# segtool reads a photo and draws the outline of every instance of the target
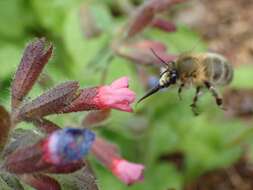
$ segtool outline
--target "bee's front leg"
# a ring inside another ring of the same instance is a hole
[[[182,98],[181,94],[182,90],[185,85],[184,83],[181,83],[179,88],[178,89],[178,96],[181,101],[182,99]]]
[[[201,88],[202,87],[198,86],[197,85],[195,95],[193,99],[193,103],[190,105],[192,108],[192,112],[193,110],[194,115],[196,115],[196,116],[200,114],[198,113],[197,108],[197,104],[196,106],[198,99],[198,98],[201,94]]]

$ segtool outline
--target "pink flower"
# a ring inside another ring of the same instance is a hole
[[[65,113],[81,111],[94,110],[101,110],[113,108],[113,109],[117,109],[123,111],[132,112],[132,108],[130,106],[131,103],[134,102],[135,98],[135,93],[128,88],[128,78],[126,77],[122,77],[113,82],[111,85],[108,85],[97,87],[82,89],[80,92],[80,94],[71,104],[64,108],[63,112]]]
[[[140,164],[137,164],[126,161],[128,160],[120,159],[115,159],[112,164],[113,164],[112,169],[113,174],[119,178],[119,179],[125,183],[125,184],[130,185],[137,182],[142,181],[144,178],[143,171],[144,173],[144,166]]]
[[[97,137],[94,142],[92,146],[91,152],[96,158],[102,164],[108,169],[119,179],[126,184],[129,185],[133,184],[142,180],[143,180],[143,177],[144,167],[142,164],[138,164],[129,162],[120,156],[117,145],[112,144],[104,139]]]
[[[117,109],[123,111],[132,112],[132,108],[130,106],[131,103],[134,102],[135,98],[135,93],[132,91],[128,89],[129,84],[128,83],[128,78],[126,77],[122,77],[113,82],[110,86],[103,86],[99,88],[99,92],[95,99],[100,105],[100,108],[106,109],[108,108],[112,108]]]

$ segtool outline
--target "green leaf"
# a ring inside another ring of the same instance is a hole
[[[84,81],[89,84],[91,80],[92,81],[97,78],[97,75],[94,75],[94,70],[92,73],[91,67],[92,69],[93,65],[87,66],[90,62],[97,54],[100,48],[102,48],[107,41],[109,37],[105,34],[97,38],[89,40],[85,39],[84,35],[82,33],[80,26],[80,21],[78,9],[74,9],[70,11],[69,10],[66,21],[64,24],[64,34],[63,32],[64,40],[64,44],[66,48],[67,51],[73,60],[74,62],[74,66],[73,64],[75,74],[78,78],[81,83],[81,85]]]
[[[49,30],[55,33],[56,34],[60,35],[62,31],[64,23],[67,13],[80,4],[81,0],[32,0],[31,2],[34,9],[42,25]]]
[[[113,30],[113,25],[112,18],[109,11],[108,7],[107,7],[100,2],[101,3],[92,4],[91,7],[91,11],[95,19],[96,25],[103,31],[112,32]]]
[[[8,185],[1,177],[0,179],[0,187],[4,190],[12,190],[12,188],[8,186]]]
[[[252,74],[253,70],[253,66],[251,65],[241,65],[235,68],[234,69],[234,78],[232,82],[231,86],[237,88],[252,88],[253,86],[253,82],[252,84],[253,79],[253,75]]]
[[[146,150],[148,153],[146,157],[146,162],[149,166],[150,165],[156,161],[158,161],[157,160],[161,154],[168,153],[172,150],[175,150],[178,144],[179,138],[178,140],[179,137],[175,130],[170,126],[170,123],[165,124],[165,122],[156,122],[151,133],[150,138],[148,144],[149,148]]]
[[[21,0],[9,0],[7,1],[0,1],[0,36],[3,38],[17,39],[22,37],[24,35],[26,24],[26,17],[24,8]]]
[[[0,79],[3,80],[3,79],[10,78],[12,74],[14,74],[15,71],[21,59],[22,50],[18,46],[11,44],[9,44],[5,43],[7,44],[2,44],[0,47],[0,60],[1,64],[0,75]]]
[[[62,187],[62,190],[97,190],[98,188],[96,183],[96,179],[93,174],[91,170],[86,166],[81,169],[73,173],[69,174],[64,174],[54,175],[55,177],[60,183]]]
[[[158,164],[153,167],[152,170],[146,171],[145,187],[143,183],[143,187],[142,189],[152,190],[156,189],[158,190],[162,190],[172,188],[177,189],[181,189],[182,187],[183,178],[175,168],[168,164],[162,163]],[[139,189],[141,190],[141,188],[137,188]]]
[[[5,182],[11,189],[20,190],[24,190],[23,186],[21,184],[18,179],[14,176],[10,174],[6,173],[0,173],[1,178],[0,179],[4,181],[5,181]],[[2,186],[1,187],[2,189]]]
[[[205,120],[203,120],[203,123],[199,123],[195,122],[193,127],[185,137],[186,138],[181,139],[181,148],[185,151],[186,155],[186,162],[187,167],[186,176],[192,178],[208,170],[215,169],[223,166],[227,166],[234,162],[241,154],[241,149],[236,146],[229,148],[225,145],[230,141],[227,139],[230,139],[241,130],[240,127],[241,127],[240,123],[234,123],[222,121],[220,122],[209,122],[207,125]]]

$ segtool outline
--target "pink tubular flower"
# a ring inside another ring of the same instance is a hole
[[[125,184],[130,185],[137,182],[141,181],[144,179],[143,170],[144,172],[144,167],[143,165],[129,162],[127,160],[121,159],[114,159],[113,162],[112,170],[113,174],[119,178],[119,179],[125,183]]]
[[[81,111],[90,110],[98,110],[109,109],[111,108],[121,110],[121,111],[132,112],[132,108],[130,106],[131,103],[134,102],[135,98],[135,93],[128,88],[128,78],[126,77],[122,77],[113,82],[111,85],[100,86],[100,87],[89,88],[81,90],[79,97],[75,99],[72,103],[63,110],[64,113]]]
[[[103,86],[99,88],[99,92],[96,98],[97,98],[96,101],[98,101],[101,106],[102,107],[106,109],[107,108],[112,108],[117,109],[123,111],[132,112],[132,108],[130,106],[131,103],[134,102],[135,98],[135,93],[132,91],[128,89],[129,84],[128,83],[128,78],[126,77],[122,77],[113,82],[110,86]]]
[[[119,179],[124,183],[128,185],[134,184],[134,183],[142,181],[144,177],[143,173],[144,171],[144,167],[142,164],[138,164],[129,162],[123,158],[122,158],[118,152],[116,145],[112,144],[101,138],[96,138],[95,142],[93,143],[92,148],[91,150],[94,156],[107,168]]]

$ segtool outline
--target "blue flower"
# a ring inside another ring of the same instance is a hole
[[[89,130],[87,129],[70,128],[66,128],[55,132],[51,135],[50,136],[48,140],[48,152],[50,156],[49,155],[51,161],[56,164],[64,164],[80,160],[85,156],[87,155],[95,139],[95,134]]]

